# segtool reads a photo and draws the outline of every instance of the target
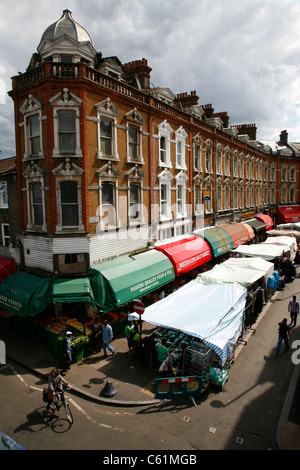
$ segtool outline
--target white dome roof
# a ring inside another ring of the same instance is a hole
[[[61,36],[66,35],[80,42],[89,42],[93,44],[93,42],[88,32],[72,18],[72,15],[70,11],[66,9],[63,13],[62,17],[54,23],[49,26],[45,31],[42,36],[41,41],[44,39],[48,41],[54,41]]]

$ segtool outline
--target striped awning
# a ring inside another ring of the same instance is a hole
[[[219,356],[223,364],[232,354],[232,349],[236,342],[243,328],[244,311],[247,293],[247,290],[239,286],[231,284],[213,285],[202,284],[194,280],[181,288],[170,295],[146,308],[142,316],[142,320],[161,327],[172,329],[177,329],[189,335],[199,338]]]

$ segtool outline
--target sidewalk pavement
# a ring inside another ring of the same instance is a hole
[[[115,406],[144,406],[159,403],[151,392],[151,384],[159,375],[154,371],[144,370],[138,361],[132,360],[132,354],[128,350],[126,337],[122,336],[113,340],[113,346],[116,352],[114,356],[103,358],[103,351],[84,358],[71,366],[64,376],[72,388],[72,392],[94,402]],[[46,343],[36,335],[28,334],[16,329],[12,329],[8,328],[1,328],[0,339],[6,343],[6,358],[20,364],[33,373],[37,375],[46,382],[49,374],[53,367],[59,368],[59,360],[54,358],[50,349]],[[277,440],[280,450],[300,450],[300,426],[291,420],[291,411],[297,397],[299,407],[300,381],[300,365],[294,367],[294,370],[278,424],[277,435]],[[115,395],[108,398],[101,396],[101,392],[109,380],[116,389]],[[267,310],[272,309],[272,305],[269,301],[261,312],[253,329],[259,328],[259,324]],[[293,289],[295,293],[299,292],[300,280],[300,268],[298,267]],[[143,335],[151,334],[155,327],[143,322]],[[236,350],[235,361],[243,349],[242,343]],[[273,296],[285,296],[284,291],[277,291]]]

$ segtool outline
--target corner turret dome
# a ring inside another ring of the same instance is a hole
[[[51,41],[53,41],[62,36],[66,35],[74,39],[79,42],[84,42],[88,41],[92,43],[93,42],[88,32],[72,18],[72,13],[67,8],[63,13],[62,17],[54,23],[49,26],[45,31],[42,36],[41,41],[44,39]]]
[[[79,24],[74,20],[70,11],[66,9],[59,20],[52,24],[44,31],[37,49],[42,59],[43,60],[52,58],[54,62],[62,62],[61,58],[69,57],[71,62],[77,62],[81,60],[84,60],[90,63],[93,63],[97,52],[94,47],[92,39],[88,32]]]

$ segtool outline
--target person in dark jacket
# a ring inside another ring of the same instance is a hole
[[[289,346],[290,334],[289,327],[287,324],[287,318],[285,318],[280,322],[278,323],[279,327],[278,333],[279,333],[277,345],[276,350],[276,355],[279,355],[280,350],[282,341],[284,341],[285,345],[285,350],[287,351],[289,350]]]

